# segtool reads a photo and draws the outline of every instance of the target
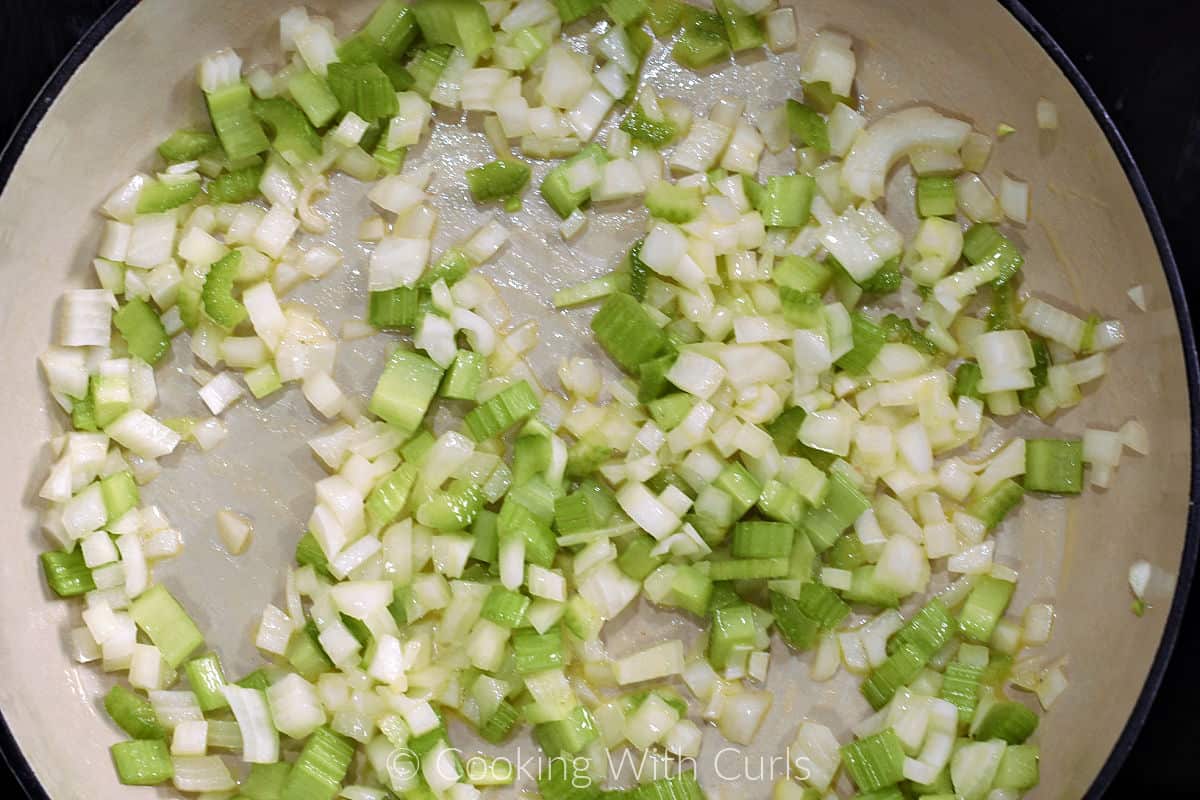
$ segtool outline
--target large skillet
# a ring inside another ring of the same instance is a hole
[[[1125,319],[1130,341],[1116,353],[1105,385],[1058,422],[1065,432],[1141,419],[1149,429],[1154,455],[1125,461],[1113,488],[1070,505],[1064,537],[1043,533],[1036,506],[1022,520],[1020,555],[1028,561],[1027,597],[1056,595],[1058,615],[1049,654],[1069,656],[1070,685],[1038,732],[1044,755],[1039,797],[1072,798],[1104,790],[1142,726],[1178,632],[1200,538],[1188,510],[1194,487],[1196,354],[1177,270],[1146,187],[1109,117],[1066,56],[1018,3],[987,0],[811,0],[798,5],[802,43],[818,28],[832,25],[855,35],[860,67],[858,86],[871,112],[919,99],[966,116],[985,132],[1005,120],[1019,130],[997,148],[986,177],[996,179],[1002,169],[1034,183],[1034,221],[1018,235],[1027,253],[1032,287],[1070,304]],[[296,0],[119,0],[77,47],[43,92],[0,161],[0,359],[4,376],[0,413],[4,425],[0,525],[6,539],[0,565],[0,701],[3,753],[32,798],[148,797],[154,792],[119,788],[106,749],[119,735],[97,704],[106,678],[69,660],[62,636],[76,609],[49,598],[35,556],[45,545],[36,523],[37,470],[46,467],[51,403],[40,382],[35,357],[49,341],[56,299],[64,288],[86,281],[99,232],[98,202],[176,127],[201,118],[193,86],[194,66],[205,53],[232,44],[249,56],[271,54],[275,19]],[[295,436],[224,447],[211,460],[182,456],[160,496],[189,540],[188,552],[163,574],[226,652],[248,664],[251,620],[281,584],[280,573],[311,500],[307,493],[316,469]],[[518,245],[497,268],[527,290],[517,306],[532,314],[572,270],[599,272],[625,226],[614,224],[594,238],[578,264],[555,263],[553,276],[529,276],[533,257]],[[249,556],[231,563],[212,544],[212,512],[226,503],[251,509],[259,520],[260,536]],[[1175,597],[1165,595],[1140,619],[1130,613],[1125,571],[1141,557],[1178,576]],[[785,97],[789,83],[759,84],[774,73],[749,64],[721,89]],[[316,428],[302,401],[285,398],[263,414],[271,424],[294,431]],[[344,31],[367,15],[372,0],[320,2]],[[1057,103],[1061,129],[1039,135],[1033,117],[1039,96]],[[231,420],[235,440],[261,435],[261,421],[249,410]],[[341,289],[324,290],[336,301],[354,297],[356,254]],[[1125,295],[1133,284],[1145,285],[1150,310],[1138,313]],[[790,709],[805,713],[804,669],[797,670]],[[711,86],[700,80],[679,88],[683,94],[712,96]],[[363,376],[373,368],[366,353],[357,366]],[[472,221],[448,214],[448,228]],[[257,445],[287,440],[287,451]]]

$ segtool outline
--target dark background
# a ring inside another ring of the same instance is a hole
[[[1092,85],[1120,129],[1144,175],[1163,218],[1187,289],[1194,301],[1200,281],[1192,270],[1200,253],[1200,51],[1195,35],[1200,18],[1196,4],[1187,0],[1026,0],[1026,5],[1059,42]],[[1186,619],[1173,660],[1146,727],[1108,796],[1114,798],[1148,796],[1173,797],[1196,796],[1197,741],[1196,720],[1200,718],[1200,690],[1193,675],[1200,673],[1200,604],[1198,600]],[[6,140],[52,70],[109,4],[104,0],[0,0],[0,143]],[[0,797],[20,796],[6,775],[0,774]]]

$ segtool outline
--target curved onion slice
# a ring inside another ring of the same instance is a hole
[[[871,125],[858,137],[846,158],[843,167],[843,182],[857,196],[873,200],[883,195],[887,173],[896,160],[914,148],[921,147],[954,152],[961,147],[971,129],[969,123],[946,117],[927,107],[916,107],[895,112]]]

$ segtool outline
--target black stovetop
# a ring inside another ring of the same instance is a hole
[[[1200,51],[1192,34],[1200,21],[1195,3],[1173,0],[1026,0],[1026,5],[1074,60],[1115,120],[1141,168],[1163,218],[1195,313],[1200,281],[1193,269],[1200,256],[1200,79]],[[1195,796],[1195,720],[1200,718],[1200,692],[1193,677],[1200,669],[1200,603],[1198,599],[1185,621],[1174,658],[1143,733],[1108,795],[1113,798]],[[109,3],[104,0],[3,0],[0,27],[0,143],[7,139],[22,114],[59,61]],[[6,775],[0,775],[0,797],[20,796]]]

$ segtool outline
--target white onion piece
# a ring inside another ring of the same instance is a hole
[[[1036,116],[1039,129],[1044,130],[1057,130],[1059,122],[1058,111],[1056,105],[1046,98],[1039,98],[1036,107]]]
[[[1143,312],[1147,310],[1148,306],[1146,295],[1146,290],[1145,286],[1141,284],[1137,284],[1129,289],[1127,293],[1130,299],[1139,310]]]
[[[1005,174],[1001,180],[999,201],[1005,215],[1013,221],[1023,225],[1027,223],[1029,219],[1030,192],[1028,183],[1016,180]]]
[[[674,639],[613,661],[614,675],[619,685],[626,685],[681,674],[684,670],[684,651],[683,644],[680,640]]]
[[[794,9],[787,7],[773,10],[766,15],[765,21],[766,35],[768,47],[775,52],[782,52],[795,46],[798,36]]]
[[[721,733],[731,741],[742,744],[750,744],[754,739],[757,732],[771,705],[773,697],[770,692],[749,690],[739,693],[727,699],[721,711],[718,723]]]
[[[925,147],[948,151],[958,151],[971,127],[968,123],[946,117],[927,107],[917,107],[894,112],[868,127],[856,141],[844,161],[842,173],[847,187],[857,196],[873,201],[884,194],[887,173],[896,160],[916,147]]]
[[[827,82],[834,94],[844,96],[850,95],[856,70],[856,60],[849,37],[831,30],[821,30],[808,52],[800,73],[801,80],[806,83]]]

